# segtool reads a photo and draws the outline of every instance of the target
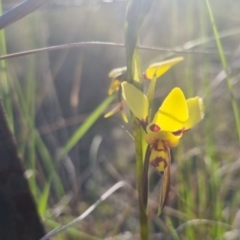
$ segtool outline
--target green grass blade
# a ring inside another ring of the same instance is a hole
[[[67,224],[57,228],[51,231],[40,239],[41,240],[46,240],[62,232],[64,232],[68,229],[72,227],[83,220],[84,219],[92,212],[104,201],[110,196],[114,193],[119,189],[127,185],[126,182],[122,181],[120,181],[115,184],[108,190],[92,205],[78,217],[73,220]]]
[[[226,78],[229,94],[230,92],[231,102],[232,106],[235,120],[237,129],[238,139],[240,143],[240,119],[239,115],[238,106],[235,98],[233,92],[233,88],[231,82],[230,76],[228,71],[228,67],[226,59],[224,53],[220,38],[217,27],[215,23],[214,17],[211,6],[209,0],[206,0],[207,7],[209,15],[213,30],[214,35],[218,50],[222,65],[223,68],[227,76]]]
[[[92,112],[86,120],[75,132],[69,139],[66,144],[63,148],[59,155],[58,159],[60,159],[71,150],[82,137],[90,128],[96,121],[101,115],[103,112],[115,98],[112,94],[111,96],[109,96]]]
[[[39,199],[38,202],[38,212],[41,217],[44,214],[48,207],[48,199],[50,192],[50,181],[49,181],[44,188],[42,194]]]
[[[3,101],[6,112],[7,113],[9,126],[12,132],[14,132],[13,114],[12,103],[10,92],[10,88],[8,80],[7,69],[7,64],[5,60],[1,61],[0,62],[0,69],[1,67],[0,76],[0,96]],[[7,54],[6,41],[5,36],[5,32],[4,30],[0,30],[0,55],[5,55]],[[2,1],[0,0],[0,16],[2,13]]]
[[[77,239],[94,240],[103,240],[102,238],[96,237],[89,234],[83,232],[73,227],[67,229],[66,232],[62,233],[59,237],[58,235],[58,239],[66,239],[65,235],[69,235],[74,238]],[[51,229],[59,227],[59,223],[54,221],[50,219],[47,219],[45,222],[46,225]]]
[[[43,140],[40,136],[37,130],[35,132],[35,138],[36,150],[40,155],[43,162],[43,166],[46,177],[49,182],[51,178],[51,181],[53,185],[59,199],[63,197],[65,193],[60,177],[57,172],[53,157],[51,157],[51,156],[48,149]]]

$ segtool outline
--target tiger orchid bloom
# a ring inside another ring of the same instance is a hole
[[[123,98],[127,104],[134,116],[138,119],[146,134],[145,138],[147,145],[144,162],[142,181],[142,189],[141,193],[142,203],[145,209],[147,208],[148,192],[148,172],[149,162],[158,172],[163,173],[163,177],[160,192],[159,209],[158,213],[160,213],[164,206],[168,195],[170,183],[170,168],[171,162],[170,149],[177,146],[184,132],[194,127],[203,117],[203,106],[202,99],[198,97],[186,99],[183,92],[180,88],[174,88],[167,96],[158,110],[154,115],[153,119],[149,120],[151,116],[149,116],[149,98],[133,85],[127,82],[123,82],[121,85]]]
[[[124,121],[125,122],[127,123],[128,121],[126,114],[123,109],[124,103],[121,96],[121,83],[125,81],[126,79],[126,72],[127,68],[126,67],[122,67],[120,68],[116,68],[110,71],[108,75],[108,77],[112,79],[111,83],[108,90],[108,94],[111,95],[116,92],[118,92],[118,103],[116,107],[115,107],[110,111],[103,116],[107,118],[111,116],[120,111],[121,114]],[[153,78],[157,78],[156,79],[160,77],[165,73],[172,67],[183,60],[183,57],[177,57],[168,60],[154,63],[148,66],[148,67],[143,75],[145,80],[152,80]]]

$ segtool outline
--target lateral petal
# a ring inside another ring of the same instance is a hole
[[[126,102],[128,106],[132,112],[135,117],[136,117],[141,121],[146,121],[148,115],[148,111],[149,105],[147,97],[138,89],[133,85],[125,81],[121,84],[122,88],[122,94],[123,98]]]
[[[172,67],[176,64],[180,62],[185,58],[181,57],[177,57],[165,61],[157,62],[150,65],[146,70],[145,75],[147,79],[152,80],[155,76],[155,78],[159,78],[161,76],[166,72]]]
[[[203,119],[204,115],[204,107],[202,99],[198,97],[194,97],[196,98],[189,98],[187,101],[188,110],[189,114],[189,118],[184,125],[185,130],[192,128]]]

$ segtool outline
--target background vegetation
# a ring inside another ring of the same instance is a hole
[[[139,220],[135,182],[135,154],[130,125],[124,124],[118,115],[108,119],[102,118],[112,99],[107,97],[107,91],[110,81],[107,75],[112,68],[126,66],[125,48],[118,46],[86,44],[78,48],[53,51],[18,57],[0,62],[1,95],[7,112],[10,126],[16,138],[20,153],[23,159],[28,181],[44,223],[48,230],[70,222],[91,206],[103,194],[116,183],[123,180],[130,185],[114,193],[83,220],[73,227],[56,236],[56,239],[139,239]],[[141,51],[143,66],[171,56],[184,56],[185,60],[176,66],[158,81],[154,102],[157,108],[162,100],[173,87],[178,86],[183,89],[187,97],[198,95],[203,97],[205,105],[205,119],[192,131],[185,134],[178,148],[173,150],[173,161],[171,171],[171,190],[167,206],[160,218],[156,215],[159,186],[159,175],[151,169],[150,207],[149,211],[150,239],[238,239],[240,215],[240,180],[239,176],[240,166],[238,123],[239,119],[233,112],[232,104],[240,104],[239,58],[240,14],[239,16],[240,2],[235,0],[210,0],[211,7],[218,32],[214,34],[207,2],[200,0],[195,1],[183,0],[156,0],[140,30],[139,41],[140,46],[157,47],[163,51],[146,49]],[[0,55],[67,43],[93,41],[124,43],[124,29],[127,1],[89,1],[56,0],[6,28],[0,35]],[[15,0],[2,0],[3,11],[7,10],[19,2]],[[235,112],[240,109],[235,106]],[[222,43],[217,45],[216,40]]]

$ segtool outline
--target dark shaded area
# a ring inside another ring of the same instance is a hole
[[[26,180],[24,176],[24,172],[21,164],[21,160],[17,152],[15,141],[8,126],[2,103],[0,105],[0,239],[9,240],[36,240],[44,235],[44,230],[37,213],[36,207]]]

